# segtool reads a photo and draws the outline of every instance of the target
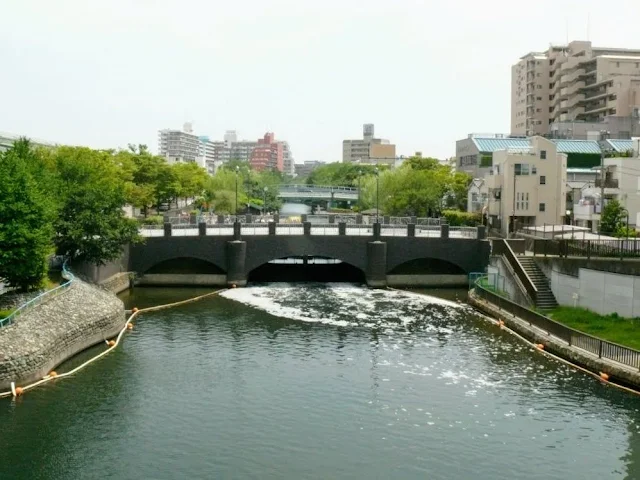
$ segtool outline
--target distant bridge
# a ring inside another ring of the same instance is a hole
[[[358,189],[353,187],[329,186],[303,185],[280,185],[279,190],[278,197],[285,199],[315,199],[333,201],[358,201]]]

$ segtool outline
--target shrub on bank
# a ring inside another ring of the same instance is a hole
[[[13,313],[15,311],[12,309],[7,309],[3,310],[0,310],[0,319],[3,319],[7,317]]]
[[[157,215],[153,216],[150,216],[146,218],[140,219],[139,220],[140,225],[163,225],[164,221],[164,220],[163,216]]]
[[[482,224],[482,218],[480,213],[473,213],[455,210],[443,210],[442,215],[447,221],[450,226],[477,226]]]

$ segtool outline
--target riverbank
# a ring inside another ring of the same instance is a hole
[[[468,301],[474,307],[491,317],[503,321],[508,328],[533,343],[543,345],[545,350],[575,365],[582,367],[598,376],[604,373],[610,381],[630,386],[640,391],[640,372],[635,368],[610,360],[600,357],[578,347],[572,345],[530,324],[526,321],[477,296],[474,292],[470,290]]]
[[[12,381],[18,385],[38,380],[47,374],[58,365],[85,349],[117,334],[126,320],[122,301],[104,289],[76,279],[64,293],[50,299],[37,307],[24,312],[15,323],[0,330],[0,390],[8,390]]]

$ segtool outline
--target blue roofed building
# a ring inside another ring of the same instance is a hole
[[[481,178],[490,173],[493,162],[493,152],[508,149],[528,148],[530,144],[530,139],[526,137],[501,134],[470,134],[467,138],[456,141],[456,170],[464,171],[476,178]],[[556,144],[558,152],[566,154],[568,158],[568,169],[580,169],[591,168],[600,164],[601,148],[597,140],[550,139]],[[614,139],[609,142],[619,142]]]

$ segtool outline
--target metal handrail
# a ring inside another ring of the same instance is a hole
[[[36,306],[41,304],[43,300],[59,294],[66,290],[76,278],[67,268],[67,261],[64,261],[62,269],[62,277],[68,281],[33,298],[17,308],[8,316],[3,319],[0,319],[0,328],[6,326],[11,325],[17,317],[26,311]]]
[[[576,330],[530,309],[498,295],[483,287],[479,283],[482,278],[488,278],[484,276],[477,279],[474,285],[474,289],[482,298],[520,318],[531,325],[546,331],[548,335],[553,335],[560,339],[565,341],[571,346],[575,346],[602,358],[608,359],[640,370],[640,351]]]

